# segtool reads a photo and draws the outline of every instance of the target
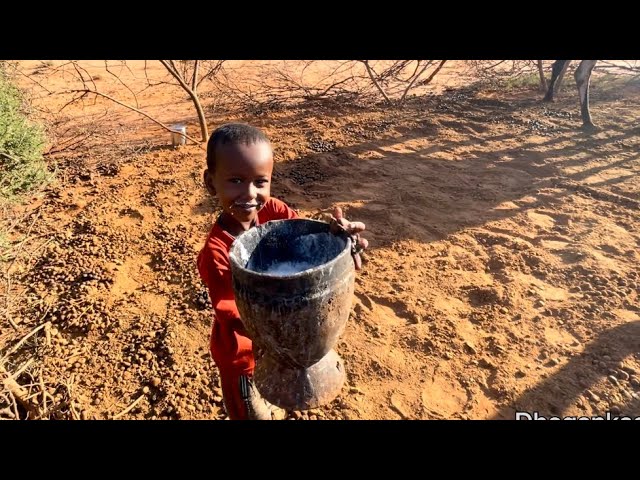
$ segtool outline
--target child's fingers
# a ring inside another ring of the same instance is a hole
[[[367,248],[369,243],[368,244],[368,240],[365,238],[359,238],[358,240],[358,244],[361,249],[363,250]]]
[[[365,230],[367,228],[363,222],[351,222],[343,217],[343,213],[341,207],[335,207],[333,213],[333,220],[336,224],[332,230],[334,233],[342,229],[348,233],[352,235],[357,234]]]
[[[352,255],[354,262],[356,271],[357,270],[361,270],[362,264],[362,260],[359,254],[357,253]]]
[[[366,228],[364,223],[362,222],[347,222],[347,223],[343,225],[350,234],[354,234],[359,233],[365,230]]]
[[[340,219],[332,218],[331,222],[330,223],[330,231],[334,234],[339,234],[345,232],[347,228],[348,222],[344,219]]]

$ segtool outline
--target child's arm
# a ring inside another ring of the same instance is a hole
[[[232,285],[230,266],[227,258],[222,251],[204,249],[201,253],[198,260],[198,267],[201,277],[207,286],[209,292],[209,296],[217,319],[231,327],[235,330],[240,330],[244,334],[244,327],[241,321],[235,300]]]

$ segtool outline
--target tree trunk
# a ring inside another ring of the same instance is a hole
[[[562,70],[559,75],[558,79],[555,86],[555,92],[559,92],[563,81],[563,79],[571,61],[567,60]]]
[[[537,63],[540,81],[540,87],[541,91],[546,92],[547,88],[547,85],[544,73],[542,60],[538,60]]]
[[[203,144],[208,140],[208,129],[205,115],[198,97],[196,93],[186,82],[182,76],[173,65],[173,61],[169,62],[165,60],[160,60],[160,61],[174,78],[178,81],[180,85],[189,95],[196,109],[201,129],[201,135]],[[194,78],[194,83],[197,84],[197,79]]]

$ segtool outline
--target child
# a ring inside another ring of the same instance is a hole
[[[213,132],[207,146],[207,168],[204,173],[204,182],[209,193],[217,198],[223,210],[212,227],[197,262],[199,272],[202,279],[207,286],[215,314],[210,341],[211,355],[220,372],[225,408],[230,419],[265,419],[284,418],[284,412],[262,398],[251,381],[254,369],[254,358],[251,341],[248,337],[239,315],[232,287],[229,257],[229,250],[236,236],[253,227],[272,220],[297,218],[297,214],[283,202],[270,196],[270,186],[273,167],[273,154],[269,140],[261,130],[245,124],[225,124]],[[367,248],[367,240],[359,238],[358,233],[366,229],[362,222],[351,223],[344,219],[340,209],[336,208],[332,225],[332,232],[346,231],[357,239],[357,250]],[[357,251],[353,254],[356,267],[361,267]]]

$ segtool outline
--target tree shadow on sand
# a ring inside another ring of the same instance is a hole
[[[592,342],[587,345],[583,352],[573,357],[553,375],[542,382],[527,390],[511,404],[501,409],[492,419],[515,419],[515,412],[526,412],[533,416],[533,412],[537,412],[539,416],[566,416],[568,408],[577,405],[591,403],[595,415],[604,416],[607,411],[613,414],[635,417],[640,415],[640,397],[631,393],[636,388],[628,382],[634,378],[622,363],[630,356],[640,360],[640,321],[633,321],[612,328],[602,333]],[[595,392],[599,381],[614,382],[618,392],[627,391],[624,401],[602,398]]]
[[[515,100],[511,102],[463,97],[458,103],[440,103],[448,108],[440,112],[425,112],[425,119],[409,125],[396,121],[390,123],[388,134],[375,138],[361,138],[352,144],[278,163],[274,174],[273,193],[299,208],[326,209],[337,203],[352,203],[348,216],[376,226],[371,231],[374,247],[409,238],[425,242],[438,240],[463,229],[514,216],[523,209],[548,208],[579,192],[602,190],[600,199],[632,208],[640,205],[637,200],[609,194],[604,188],[629,180],[630,174],[622,175],[588,187],[581,185],[587,177],[618,168],[630,168],[637,158],[624,142],[636,136],[632,125],[618,126],[595,138],[561,123],[542,132],[544,139],[528,140],[531,135],[540,135],[523,119],[540,113],[542,106],[533,100]],[[565,172],[592,160],[600,161],[604,150],[607,155],[620,155],[620,160],[573,173]],[[412,105],[418,113],[424,109],[437,109],[436,99]],[[489,122],[508,127],[495,129],[496,133],[487,133]],[[385,230],[385,236],[376,236],[376,231]],[[514,203],[508,208],[500,208],[507,202]]]

